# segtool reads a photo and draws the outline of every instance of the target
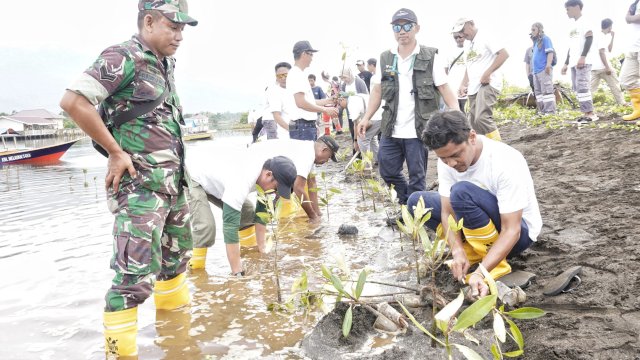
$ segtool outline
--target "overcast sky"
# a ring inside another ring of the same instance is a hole
[[[507,81],[519,85],[527,84],[523,59],[526,48],[530,46],[528,36],[532,22],[541,21],[560,54],[566,54],[569,22],[564,7],[564,0],[511,0],[381,1],[315,0],[243,1],[189,0],[189,13],[200,22],[196,27],[186,27],[182,44],[177,53],[176,83],[186,114],[202,111],[222,112],[248,111],[262,102],[264,87],[273,81],[273,66],[280,61],[293,62],[292,47],[297,40],[307,40],[320,51],[315,55],[310,71],[318,76],[323,69],[335,76],[342,67],[343,45],[347,53],[346,65],[355,69],[355,60],[375,57],[396,44],[389,23],[392,15],[399,7],[408,7],[416,12],[421,28],[417,38],[423,44],[437,47],[445,54],[453,49],[454,43],[449,31],[456,19],[465,16],[473,18],[480,30],[495,33],[505,45],[510,57],[502,68]],[[6,1],[3,8],[2,35],[0,39],[0,112],[39,108],[59,113],[58,103],[66,85],[92,63],[105,47],[127,40],[136,32],[137,0],[67,0],[63,1],[31,0],[27,1]],[[616,35],[614,54],[623,53],[631,28],[624,21],[624,15],[632,0],[585,0],[584,15],[593,18],[594,28],[599,29],[600,20],[607,17],[613,19]],[[569,81],[560,76],[560,66],[556,66],[555,78]],[[564,55],[559,55],[559,62],[564,61]]]

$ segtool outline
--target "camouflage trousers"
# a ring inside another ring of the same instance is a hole
[[[112,194],[108,201],[110,209],[115,216],[113,231],[114,240],[111,267],[116,273],[111,286],[105,297],[106,302],[105,311],[118,311],[134,307],[144,302],[152,293],[155,280],[169,280],[186,271],[187,264],[191,256],[192,243],[189,208],[185,189],[177,195],[170,195],[153,191],[133,184],[129,184],[120,189],[117,194]]]

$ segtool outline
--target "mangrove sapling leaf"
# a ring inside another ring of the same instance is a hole
[[[523,350],[524,346],[524,339],[521,332],[516,324],[512,320],[508,319],[506,319],[506,320],[510,327],[510,330],[511,336],[518,346],[519,350]]]
[[[352,325],[352,316],[353,318],[352,311],[352,305],[349,305],[349,307],[346,312],[343,321],[342,329],[342,333],[345,338],[349,335]]]
[[[545,315],[546,313],[545,311],[537,308],[531,307],[524,307],[517,309],[504,313],[504,314],[517,319],[533,319],[538,318]]]
[[[459,344],[453,344],[456,348],[466,359],[471,360],[485,360],[479,354],[472,349],[466,346]]]
[[[331,281],[331,277],[332,273],[331,272],[325,265],[321,265],[321,269],[322,273],[323,276],[326,280]]]
[[[498,294],[497,286],[495,281],[488,270],[484,267],[482,263],[480,263],[477,268],[481,271],[488,286],[491,294],[492,294],[497,296]]]
[[[506,340],[506,330],[503,318],[501,314],[497,311],[494,310],[493,313],[493,329],[497,339],[501,342],[504,343]]]
[[[357,300],[359,299],[364,287],[366,281],[367,275],[367,271],[363,269],[360,273],[354,295]]]
[[[479,345],[480,343],[480,341],[470,333],[470,329],[469,328],[462,332],[463,336],[464,334],[465,339],[469,341],[475,343],[473,344]]]
[[[460,292],[456,299],[455,299],[443,307],[434,317],[437,326],[443,333],[447,333],[451,320],[455,315],[463,304],[464,300],[464,295],[461,290]]]
[[[513,358],[521,356],[525,353],[524,352],[523,350],[516,350],[510,352],[504,353],[501,355],[511,358]]]
[[[407,316],[412,322],[416,327],[428,336],[434,341],[441,345],[441,346],[446,347],[446,344],[440,340],[436,337],[430,332],[421,324],[415,319],[415,318],[401,302],[398,302],[398,304],[402,309]]]
[[[339,292],[342,293],[346,294],[346,293],[343,287],[342,282],[336,275],[332,274],[330,274],[330,280],[335,289]]]
[[[462,312],[458,318],[458,320],[451,330],[460,332],[469,327],[474,325],[486,316],[495,306],[497,299],[497,295],[493,294],[484,297],[478,300]]]
[[[490,350],[494,358],[494,359],[498,360],[502,359],[502,355],[501,351],[496,343],[493,343],[491,346]]]

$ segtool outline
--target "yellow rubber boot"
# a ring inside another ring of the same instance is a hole
[[[500,133],[498,129],[497,129],[492,132],[485,134],[486,137],[496,141],[502,141]]]
[[[192,256],[189,262],[189,267],[192,269],[203,269],[205,268],[206,258],[208,248],[195,248],[194,247]]]
[[[241,230],[238,231],[240,245],[245,247],[249,247],[256,246],[257,244],[256,236],[255,231],[255,225],[251,225],[251,226]]]
[[[157,310],[163,309],[166,310],[172,310],[188,304],[190,303],[190,297],[188,287],[186,283],[186,273],[181,273],[172,279],[164,281],[156,281],[154,289],[154,299]]]
[[[107,357],[112,356],[133,356],[137,355],[137,346],[136,342],[137,332],[137,306],[126,310],[111,312],[104,312],[103,317],[105,344],[105,350]]]
[[[285,198],[280,198],[277,205],[275,205],[280,207],[279,213],[279,217],[280,219],[289,217],[295,215],[297,211],[298,210],[296,205],[291,200],[283,199]]]
[[[473,264],[480,262],[486,255],[490,247],[498,238],[499,234],[492,221],[490,219],[489,223],[484,227],[476,229],[470,229],[463,227],[463,231],[466,241],[464,248],[470,263]],[[505,258],[495,267],[490,272],[493,279],[497,279],[511,272],[511,267],[507,262]],[[467,277],[467,282],[468,280],[469,274]]]
[[[625,115],[622,117],[624,121],[632,121],[637,119],[640,118],[640,88],[636,89],[633,89],[629,90],[631,103],[632,105],[633,111],[631,114]]]

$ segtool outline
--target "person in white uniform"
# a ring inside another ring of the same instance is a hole
[[[542,220],[532,178],[526,161],[521,153],[506,144],[477,134],[463,113],[458,110],[434,114],[428,122],[422,140],[439,158],[437,166],[439,185],[438,191],[412,193],[406,206],[412,211],[422,197],[426,208],[432,208],[431,219],[425,224],[443,238],[448,226],[448,219],[450,215],[458,220],[463,219],[462,233],[450,231],[446,240],[451,250],[453,261],[451,267],[454,279],[468,282],[473,296],[487,296],[488,289],[481,271],[477,269],[467,275],[471,265],[481,263],[495,279],[512,272],[507,260],[529,248],[537,239],[542,227]]]

